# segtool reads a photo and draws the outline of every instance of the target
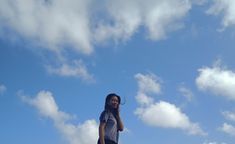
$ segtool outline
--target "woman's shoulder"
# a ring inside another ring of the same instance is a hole
[[[111,112],[105,110],[101,112],[100,117],[99,116],[100,121],[104,121],[103,120],[107,121],[108,118],[109,120],[111,113]]]
[[[107,110],[103,110],[101,113],[101,115],[104,115],[109,114],[107,115],[111,114],[111,112]]]
[[[111,111],[107,110],[105,110],[101,112],[100,117],[111,117],[113,115]]]

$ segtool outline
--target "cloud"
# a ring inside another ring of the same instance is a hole
[[[90,6],[89,7],[90,0],[69,0],[65,1],[61,0],[42,0],[38,1],[32,0],[2,0],[0,3],[0,22],[1,20],[0,29],[7,27],[18,33],[24,37],[37,41],[46,45],[50,49],[54,51],[59,51],[63,48],[59,46],[66,44],[72,45],[75,51],[80,52],[87,54],[91,53],[92,49],[90,35],[90,30],[89,26],[90,24],[89,20],[90,16],[89,10]]]
[[[161,86],[155,78],[157,77],[154,74],[148,75],[139,74],[134,75],[137,80],[139,88],[136,98],[137,101],[140,105],[134,112],[145,124],[156,127],[169,128],[174,128],[181,129],[187,131],[188,134],[197,135],[206,135],[206,133],[201,129],[197,123],[192,123],[189,119],[187,115],[182,112],[180,108],[176,107],[175,105],[168,102],[163,101],[155,102],[153,98],[153,97],[148,96],[148,94],[159,94],[160,92],[160,88]]]
[[[217,144],[217,142],[205,142],[202,144]]]
[[[224,123],[219,129],[219,130],[232,136],[235,136],[235,127],[233,125],[226,123]],[[233,112],[227,111],[226,111],[222,112],[222,113],[225,118],[225,119],[235,122],[235,113]]]
[[[221,131],[226,133],[232,136],[235,136],[235,127],[229,124],[225,123],[224,123],[222,127],[220,129]]]
[[[7,89],[5,85],[1,84],[0,85],[0,95],[2,95]]]
[[[138,83],[139,91],[143,93],[152,94],[150,93],[156,94],[160,94],[161,92],[161,81],[156,75],[152,74],[142,75],[144,74],[139,73],[135,75],[136,80],[137,78]]]
[[[161,127],[166,128],[177,128],[188,131],[189,134],[196,135],[205,135],[205,134],[201,129],[198,124],[194,123],[191,123],[189,119],[186,114],[185,114],[178,108],[174,105],[164,101],[160,101],[160,102],[153,104],[150,105],[146,107],[142,107],[138,108],[137,109],[135,112],[136,116],[137,114],[141,120],[147,124],[151,126]]]
[[[47,71],[51,74],[53,74],[66,77],[78,77],[87,82],[94,82],[95,80],[93,76],[89,73],[86,67],[82,61],[83,60],[76,60],[78,61],[74,61],[72,65],[71,65],[64,63],[59,67],[57,68],[50,66],[46,66]]]
[[[222,20],[221,24],[222,22],[223,28],[225,28],[231,26],[235,24],[235,1],[233,0],[213,0],[213,5],[207,10],[207,14],[214,15],[219,15],[219,14],[223,16]]]
[[[222,111],[222,113],[227,120],[230,120],[235,122],[235,112],[224,111],[223,113]]]
[[[148,105],[153,103],[154,101],[154,99],[150,97],[147,96],[147,94],[160,94],[161,92],[161,81],[156,75],[152,74],[142,75],[144,74],[139,73],[135,75],[135,79],[136,78],[138,82],[138,86],[139,88],[138,93],[136,97],[137,102],[142,105]]]
[[[212,93],[216,95],[223,96],[231,100],[235,100],[235,88],[234,90],[235,84],[235,73],[232,71],[221,67],[217,65],[216,65],[211,68],[209,67],[200,68],[198,71],[199,71],[199,74],[197,78],[196,79],[196,84],[200,91],[207,91]]]
[[[191,101],[193,99],[194,95],[191,90],[182,85],[180,87],[179,85],[178,91],[189,101]]]
[[[148,32],[148,37],[153,40],[158,40],[166,38],[167,33],[177,30],[183,26],[183,25],[180,21],[184,18],[191,7],[190,1],[186,0],[149,0],[145,1],[137,0],[117,0],[113,1],[106,1],[105,10],[106,8],[108,16],[113,23],[99,23],[97,29],[97,34],[98,38],[102,41],[110,38],[119,39],[127,39],[135,33],[138,29],[138,28],[142,26],[146,28]]]
[[[153,40],[157,40],[165,38],[169,32],[177,30],[183,26],[182,20],[191,8],[192,3],[188,0],[149,0],[145,1],[137,0],[103,0],[101,3],[94,0],[44,0],[39,1],[31,0],[2,0],[0,3],[0,29],[8,28],[24,37],[28,38],[43,44],[52,51],[63,51],[65,45],[70,45],[72,49],[79,53],[88,54],[92,53],[94,50],[94,44],[112,39],[119,41],[128,39],[142,26],[146,28],[148,37]]]
[[[216,142],[212,141],[214,142],[205,142],[202,144],[227,144],[224,142],[220,142],[222,143]]]
[[[154,103],[154,99],[151,97],[150,97],[144,93],[138,92],[137,96],[136,97],[137,102],[141,105],[148,105],[146,106],[153,104]]]
[[[76,125],[68,122],[74,117],[69,114],[59,110],[59,108],[56,103],[51,92],[47,91],[40,91],[35,98],[31,98],[26,96],[21,96],[22,100],[28,104],[31,105],[37,109],[41,115],[50,119],[53,121],[56,128],[68,141],[71,144],[87,144],[96,143],[98,138],[98,125],[95,120],[87,120],[82,124]]]

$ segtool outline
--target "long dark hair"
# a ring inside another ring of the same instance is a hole
[[[114,97],[114,96],[118,98],[118,105],[120,105],[121,101],[121,97],[118,95],[114,93],[111,93],[106,96],[104,109],[107,111],[112,111],[111,107],[110,107],[109,103],[112,97]]]

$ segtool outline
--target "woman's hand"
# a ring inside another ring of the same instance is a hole
[[[116,110],[116,116],[118,129],[119,131],[123,131],[124,130],[124,126],[120,116],[120,111],[119,104]]]

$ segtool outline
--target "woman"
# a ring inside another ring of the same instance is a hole
[[[121,97],[114,93],[112,93],[106,96],[104,111],[101,114],[99,120],[100,118],[99,131],[99,137],[98,144],[118,144],[119,135],[119,131],[123,131],[124,128],[123,123],[120,117],[119,110],[119,106],[121,102]]]

